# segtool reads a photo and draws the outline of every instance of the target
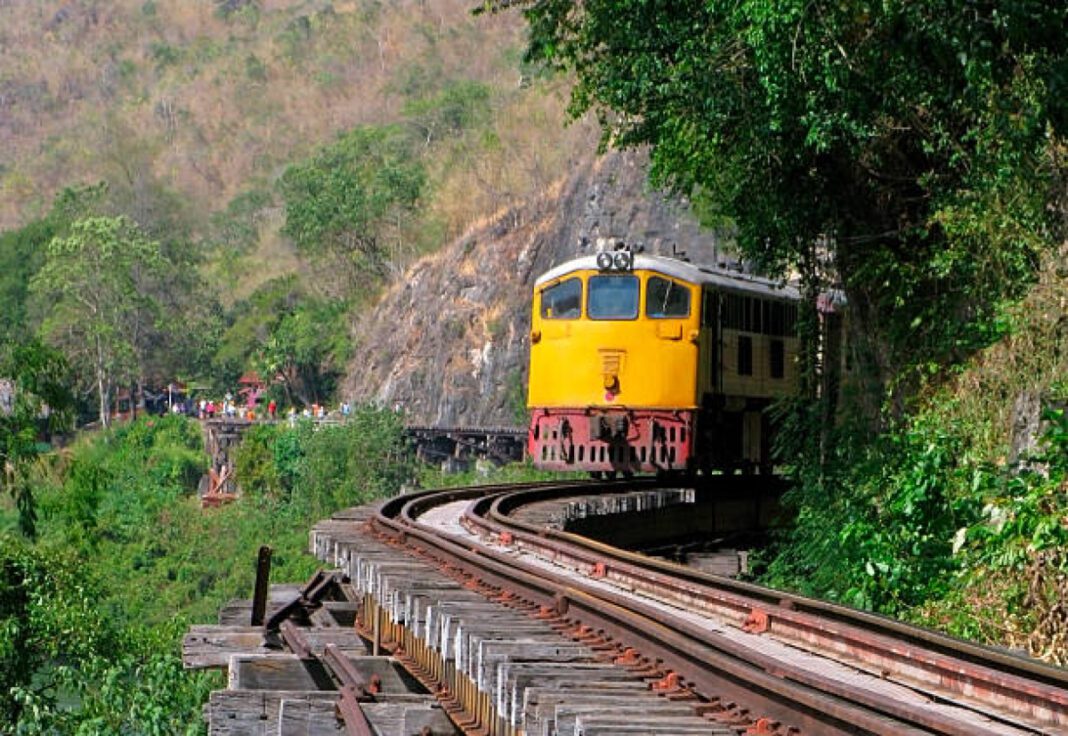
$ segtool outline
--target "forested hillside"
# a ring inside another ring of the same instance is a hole
[[[0,433],[0,730],[30,733],[202,733],[201,706],[215,678],[182,673],[178,641],[190,621],[209,622],[227,599],[249,595],[256,546],[272,543],[276,580],[300,580],[311,572],[303,554],[308,526],[337,508],[397,492],[414,474],[400,443],[399,415],[358,406],[346,427],[328,431],[266,427],[249,438],[237,463],[244,493],[240,502],[206,514],[194,493],[208,462],[196,423],[181,417],[145,417],[100,429],[137,398],[221,399],[245,373],[267,377],[267,395],[284,408],[339,400],[337,386],[353,353],[352,325],[414,259],[565,178],[574,158],[592,159],[592,128],[581,123],[565,127],[566,81],[522,62],[523,23],[520,18],[474,19],[460,2],[134,1],[0,2]],[[87,422],[92,428],[59,452],[42,441]]]
[[[0,324],[12,334],[35,335],[71,357],[81,417],[104,420],[120,395],[157,391],[176,380],[220,396],[248,371],[281,378],[275,397],[284,406],[332,400],[351,353],[350,323],[405,266],[480,221],[562,180],[575,157],[592,155],[589,125],[565,125],[566,83],[522,62],[523,25],[519,17],[475,18],[461,2],[81,2],[5,3],[0,31],[0,119],[3,244],[0,253]],[[76,303],[81,294],[91,295],[92,306]]]

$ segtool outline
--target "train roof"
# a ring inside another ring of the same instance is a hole
[[[724,289],[754,293],[767,296],[797,300],[800,296],[798,289],[791,285],[764,278],[723,269],[700,266],[670,257],[646,254],[634,254],[633,270],[653,270],[689,283],[710,284]],[[585,270],[599,270],[595,254],[570,260],[555,267],[540,276],[535,283],[536,287],[576,271]]]

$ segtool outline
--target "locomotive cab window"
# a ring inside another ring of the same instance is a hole
[[[541,317],[545,319],[575,319],[580,318],[582,285],[580,278],[570,278],[555,284],[544,289],[541,294]]]
[[[646,298],[646,315],[651,318],[684,318],[690,315],[690,290],[682,285],[673,281],[651,275],[647,283]]]
[[[590,277],[588,283],[587,314],[590,319],[599,320],[612,320],[635,319],[638,314],[639,290],[639,278],[631,275],[598,275]]]

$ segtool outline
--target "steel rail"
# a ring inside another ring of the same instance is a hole
[[[318,656],[312,649],[303,631],[287,617],[273,622],[282,640],[299,659],[317,661],[338,684],[338,698],[335,704],[336,714],[343,724],[347,736],[374,736],[376,732],[360,704],[374,701],[378,688],[377,675],[369,685],[363,679],[350,662],[333,642],[326,644],[323,654]],[[308,600],[307,592],[311,591],[313,600],[317,601],[333,578],[319,570],[301,593],[286,609],[291,612]]]
[[[642,568],[662,572],[677,580],[698,583],[784,609],[815,614],[822,618],[840,621],[894,635],[905,641],[923,643],[926,648],[951,653],[955,656],[984,663],[993,663],[1006,670],[1063,687],[1068,687],[1068,670],[1049,666],[1037,660],[999,649],[956,638],[933,630],[915,626],[881,615],[700,571],[686,566],[613,547],[576,534],[536,526],[511,517],[511,512],[534,501],[547,500],[552,497],[544,491],[536,497],[525,490],[517,491],[481,500],[492,505],[490,510],[467,518],[496,523],[512,532],[521,531],[533,539],[546,538],[597,555],[598,559],[612,558]],[[493,531],[487,523],[487,531]]]
[[[809,731],[834,735],[857,733],[856,724],[864,724],[868,733],[891,735],[930,734],[926,731],[902,728],[902,723],[874,715],[802,686],[796,685],[750,664],[724,656],[710,649],[695,648],[693,640],[661,624],[657,619],[629,610],[625,605],[613,604],[572,586],[570,581],[531,571],[496,552],[443,535],[436,530],[415,521],[413,517],[436,505],[433,492],[424,492],[409,500],[396,499],[384,505],[371,525],[386,536],[454,565],[473,570],[478,580],[503,590],[519,591],[523,597],[548,609],[555,609],[621,641],[645,651],[655,653],[664,666],[681,675],[683,684],[745,705],[776,720],[797,725]],[[442,493],[440,503],[476,499],[482,494],[496,490],[492,487],[456,489]]]
[[[854,664],[861,663],[913,688],[917,683],[934,691],[933,695],[970,698],[973,709],[995,719],[1006,712],[1068,732],[1068,670],[865,612],[711,574],[611,547],[573,534],[532,525],[513,518],[509,515],[523,505],[562,496],[548,488],[523,490],[483,497],[468,507],[464,520],[469,528],[569,564],[690,609],[699,609],[736,625],[744,620],[775,636],[814,651],[833,652]],[[1000,713],[980,706],[977,701],[998,706]]]
[[[467,500],[469,515],[517,492],[509,487],[455,489],[441,493],[424,492],[385,503],[373,524],[386,535],[468,566],[477,566],[477,577],[498,587],[520,591],[524,597],[546,606],[560,606],[563,600],[570,614],[618,640],[637,645],[639,650],[655,655],[699,693],[731,698],[778,720],[827,733],[855,733],[859,730],[881,734],[922,733],[984,733],[972,723],[963,730],[959,721],[934,713],[917,714],[904,704],[746,650],[735,643],[690,624],[675,621],[670,628],[661,623],[663,612],[618,594],[581,589],[574,580],[516,563],[510,556],[455,537],[442,537],[437,531],[418,522],[417,517],[436,504]],[[615,492],[634,486],[634,482],[611,484],[541,484],[524,486],[523,490],[535,499],[581,494]],[[643,481],[644,487],[655,486],[655,481]]]

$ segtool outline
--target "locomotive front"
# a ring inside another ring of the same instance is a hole
[[[701,290],[697,270],[678,260],[617,250],[579,258],[555,268],[538,279],[534,288],[528,406],[532,415],[527,447],[537,468],[602,472],[647,472],[691,469],[698,396],[697,380],[701,338],[700,321]]]

